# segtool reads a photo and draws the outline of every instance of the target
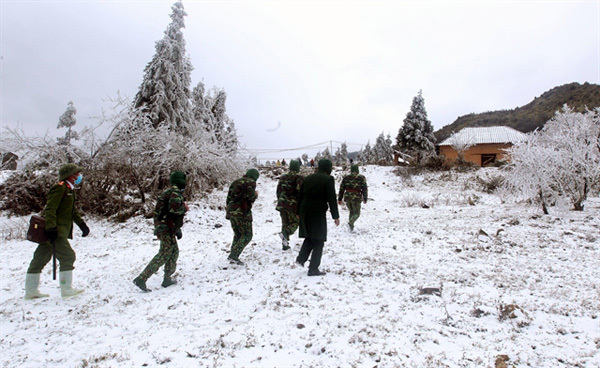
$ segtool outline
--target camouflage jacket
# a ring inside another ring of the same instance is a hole
[[[300,188],[303,182],[303,177],[297,173],[291,171],[281,177],[278,183],[276,192],[277,198],[277,203],[276,210],[278,211],[287,210],[296,213],[297,209],[297,202]]]
[[[256,186],[256,182],[251,178],[244,176],[241,178],[236,180],[230,185],[226,203],[226,219],[235,218],[243,218],[252,221],[252,214],[251,209],[254,202],[257,198],[257,195],[255,190]]]
[[[160,194],[157,200],[154,212],[154,234],[157,235],[169,234],[173,235],[177,230],[183,226],[183,220],[184,216],[187,211],[187,207],[185,204],[183,194],[179,188],[175,185],[167,189]]]
[[[368,194],[366,178],[364,176],[357,173],[354,173],[347,175],[343,178],[339,188],[338,201],[341,201],[344,197],[346,201],[367,201],[368,198]]]

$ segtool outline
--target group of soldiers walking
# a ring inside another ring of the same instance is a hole
[[[300,161],[294,160],[290,161],[289,172],[280,177],[276,190],[277,202],[276,208],[281,218],[281,230],[279,234],[283,251],[290,250],[289,239],[299,228],[299,237],[304,239],[295,263],[303,267],[310,256],[308,276],[326,275],[319,269],[324,243],[327,239],[327,228],[326,213],[328,208],[336,226],[340,224],[338,206],[344,200],[350,212],[348,226],[350,231],[354,231],[354,224],[360,215],[361,203],[367,203],[367,185],[365,177],[359,174],[358,165],[351,165],[351,173],[343,178],[336,199],[335,182],[331,175],[332,165],[330,160],[324,159],[319,161],[316,173],[303,177],[300,173]],[[74,268],[75,253],[67,240],[72,238],[73,222],[80,227],[84,238],[90,231],[76,208],[76,197],[74,189],[83,179],[81,167],[70,163],[59,167],[59,182],[50,189],[42,215],[46,220],[46,234],[49,240],[38,245],[26,274],[25,287],[25,299],[31,299],[49,297],[38,290],[41,271],[54,255],[60,264],[60,284],[62,297],[76,296],[85,290],[72,288],[72,272]],[[154,233],[160,241],[159,251],[132,283],[143,291],[150,292],[145,282],[164,265],[163,288],[178,283],[172,276],[176,269],[179,252],[177,240],[182,238],[183,219],[188,209],[183,196],[186,184],[186,174],[176,170],[170,176],[170,186],[159,195],[154,212]],[[245,175],[231,183],[226,200],[226,217],[230,222],[234,235],[228,259],[231,264],[244,265],[239,256],[252,238],[252,206],[258,197],[256,183],[259,177],[258,169],[249,169]]]

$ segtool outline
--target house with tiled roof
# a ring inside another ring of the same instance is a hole
[[[459,151],[464,151],[464,159],[481,166],[487,166],[492,165],[498,161],[506,161],[507,159],[505,150],[513,145],[526,139],[526,134],[512,128],[505,126],[493,126],[491,127],[471,127],[462,129],[443,141],[438,145],[440,154],[445,156],[448,161],[455,161],[459,155]]]

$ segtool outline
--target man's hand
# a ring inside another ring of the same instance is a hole
[[[175,231],[175,235],[178,240],[182,239],[182,232],[181,228],[179,228]]]
[[[340,205],[342,205],[342,201],[340,201],[342,200],[338,201],[338,205],[342,206]]]
[[[339,218],[337,219],[335,219],[334,222],[336,226],[339,226],[340,222]]]
[[[79,226],[82,232],[82,237],[86,237],[89,234],[90,230],[88,226],[87,226],[85,222],[84,222]]]
[[[57,238],[58,236],[58,232],[57,228],[48,228],[50,229],[46,229],[45,232],[46,236],[50,242],[54,242]]]

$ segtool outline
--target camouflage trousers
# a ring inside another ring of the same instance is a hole
[[[361,201],[359,200],[347,200],[346,203],[347,207],[349,210],[349,224],[351,229],[355,228],[354,227],[354,224],[356,221],[360,216],[361,205]]]
[[[234,233],[234,236],[229,257],[233,259],[239,259],[240,255],[244,249],[251,240],[253,236],[252,224],[252,220],[241,218],[230,218],[230,222]]]
[[[178,245],[175,236],[168,234],[162,234],[158,236],[160,241],[160,247],[159,251],[141,273],[139,276],[142,280],[146,281],[151,276],[158,271],[160,267],[164,265],[164,273],[165,277],[171,276],[176,270],[176,264],[178,259],[179,253]]]
[[[281,231],[289,242],[290,235],[295,233],[299,226],[299,220],[295,212],[296,211],[280,210],[281,224]]]

